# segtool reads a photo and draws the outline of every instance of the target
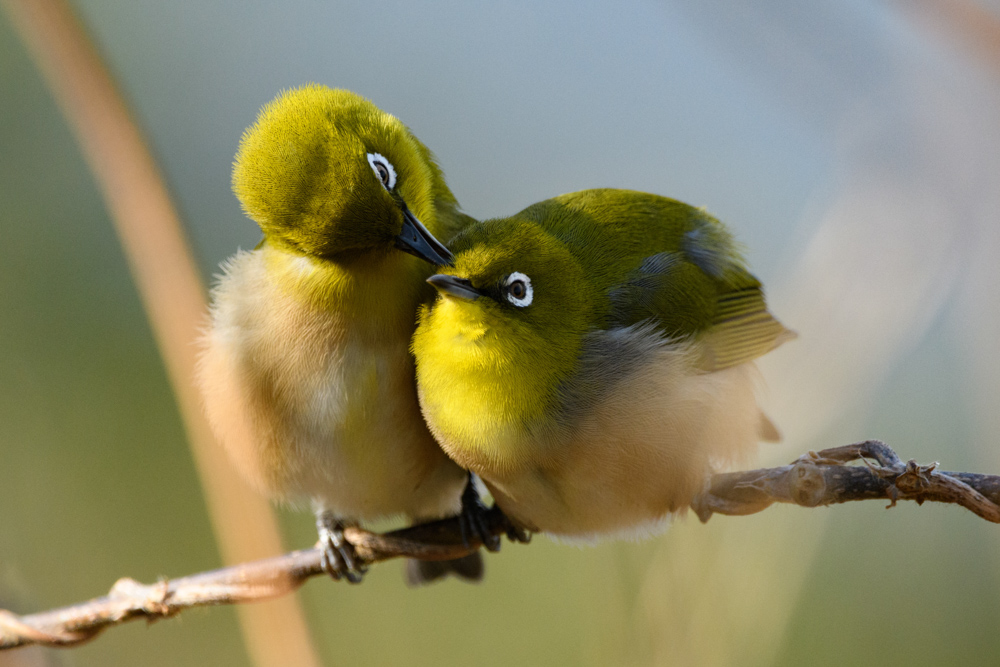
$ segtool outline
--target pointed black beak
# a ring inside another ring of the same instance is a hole
[[[404,202],[399,202],[404,218],[404,222],[401,233],[395,238],[395,248],[416,256],[434,265],[449,266],[455,261],[452,253],[432,235],[408,208]]]
[[[427,281],[442,293],[447,295],[456,297],[465,300],[472,301],[484,295],[475,288],[469,280],[445,274],[436,274],[428,278]]]

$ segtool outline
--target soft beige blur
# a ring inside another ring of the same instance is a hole
[[[203,486],[224,563],[231,564],[275,555],[283,551],[279,530],[270,506],[239,479],[213,438],[194,387],[195,351],[194,342],[206,317],[204,290],[179,218],[159,170],[112,79],[69,6],[62,0],[4,0],[3,5],[33,54],[80,145],[109,207],[171,381]],[[258,666],[304,665],[319,665],[295,594],[258,605],[244,605],[239,608],[247,650]]]
[[[894,105],[881,106],[873,100],[859,99],[840,129],[836,190],[823,206],[793,271],[769,290],[771,309],[801,336],[760,361],[768,388],[772,416],[785,436],[781,447],[762,447],[761,465],[779,465],[808,450],[847,444],[830,439],[831,429],[846,417],[860,420],[891,369],[913,348],[959,288],[965,296],[967,324],[959,327],[970,337],[974,373],[980,384],[981,442],[993,452],[1000,435],[1000,356],[996,351],[1000,334],[1000,261],[1000,221],[996,204],[1000,178],[1000,145],[995,141],[996,99],[977,90],[978,78],[936,54],[931,63],[906,62],[893,85]],[[657,551],[643,585],[639,616],[652,642],[651,664],[764,665],[773,664],[830,511],[771,510],[763,515],[734,519],[717,516],[706,529],[693,521],[675,527]],[[835,430],[865,437],[846,424]],[[952,443],[941,443],[942,457]],[[1000,464],[1000,456],[992,455],[994,467]]]

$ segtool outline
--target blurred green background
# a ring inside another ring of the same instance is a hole
[[[260,238],[229,191],[230,163],[242,131],[278,90],[312,81],[359,92],[402,119],[436,154],[465,211],[479,218],[512,213],[541,198],[589,187],[624,187],[666,194],[707,208],[731,225],[771,294],[772,310],[802,337],[763,362],[771,413],[787,437],[761,451],[761,464],[780,464],[805,451],[876,437],[922,463],[940,459],[944,469],[1000,473],[1000,68],[999,2],[917,3],[770,0],[743,7],[717,0],[681,2],[320,3],[301,0],[279,4],[80,0],[74,3],[138,115],[173,189],[206,280],[225,257]],[[299,593],[326,664],[779,665],[989,664],[1000,654],[1000,529],[954,507],[905,504],[889,512],[872,502],[817,510],[781,506],[747,518],[717,517],[704,527],[690,516],[653,541],[578,549],[539,539],[488,557],[488,581],[477,587],[448,583],[417,591],[405,589],[399,562],[377,566],[360,588],[313,580]],[[0,17],[0,605],[31,612],[100,595],[121,575],[148,581],[217,567],[220,562],[183,432],[151,333],[102,200],[62,117],[6,17]],[[177,620],[121,627],[56,658],[69,665],[248,664],[232,608],[189,611]],[[288,547],[311,545],[315,535],[309,515],[281,511]]]

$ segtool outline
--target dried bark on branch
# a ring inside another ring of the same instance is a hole
[[[914,500],[919,504],[928,501],[958,504],[990,522],[1000,523],[1000,476],[971,473],[937,471],[937,463],[921,466],[912,460],[904,463],[886,443],[872,440],[860,443],[808,453],[789,465],[775,468],[717,474],[712,477],[709,486],[692,507],[703,523],[713,514],[744,515],[759,512],[776,502],[791,503],[806,507],[822,506],[860,500],[889,499],[891,508],[899,500]],[[855,461],[863,462],[863,466],[843,465]]]
[[[887,499],[891,508],[898,500],[932,501],[958,504],[991,522],[1000,523],[1000,476],[938,471],[935,465],[921,466],[912,461],[905,463],[883,442],[867,442],[810,453],[787,466],[714,475],[692,508],[704,523],[714,514],[745,515],[761,511],[777,501],[813,507],[859,500]],[[0,650],[31,644],[70,646],[90,640],[106,627],[139,618],[151,620],[168,617],[190,607],[260,601],[284,595],[298,588],[308,578],[323,573],[320,550],[315,548],[148,585],[127,578],[117,581],[107,596],[59,609],[20,617],[0,609]],[[482,543],[473,537],[464,545],[459,521],[456,517],[378,535],[358,528],[345,528],[345,535],[365,565],[399,557],[433,560],[454,559],[478,549]],[[486,515],[490,533],[500,536],[509,530],[507,519],[495,508]]]

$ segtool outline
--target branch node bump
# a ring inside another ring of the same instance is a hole
[[[791,473],[788,477],[789,496],[797,504],[808,507],[814,507],[825,504],[827,485],[823,472],[811,457],[809,458],[800,458],[793,464]]]

